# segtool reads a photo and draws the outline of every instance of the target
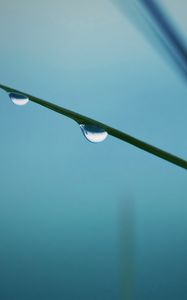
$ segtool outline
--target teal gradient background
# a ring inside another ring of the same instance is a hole
[[[33,103],[21,107],[13,106],[5,92],[0,91],[0,132],[1,140],[0,163],[0,300],[60,299],[103,300],[126,299],[122,278],[126,278],[129,255],[127,250],[132,248],[134,272],[131,281],[136,299],[147,300],[186,299],[187,295],[186,279],[187,273],[187,222],[186,218],[187,206],[186,174],[184,170],[111,137],[103,143],[96,145],[87,142],[76,124],[70,120]],[[186,129],[187,97],[186,83],[174,67],[170,64],[161,51],[150,42],[130,19],[119,1],[95,0],[62,0],[46,1],[0,0],[0,34],[1,38],[0,63],[0,82],[99,120],[183,158],[187,157]],[[163,0],[164,7],[185,39],[187,25],[185,12],[187,8],[186,1]],[[123,234],[130,224],[123,219],[123,214],[132,215],[133,237]],[[129,248],[129,240],[134,242]]]

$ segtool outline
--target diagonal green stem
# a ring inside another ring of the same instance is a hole
[[[123,132],[109,126],[105,124],[75,112],[64,108],[54,104],[33,96],[0,84],[0,88],[9,93],[13,92],[21,94],[27,96],[31,101],[50,109],[54,111],[70,118],[80,124],[90,124],[98,126],[102,128],[108,132],[108,134],[122,140],[139,148],[143,150],[161,158],[185,169],[187,169],[187,161],[181,158],[167,152],[133,137]]]

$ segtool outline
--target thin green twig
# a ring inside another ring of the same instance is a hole
[[[134,145],[134,146],[152,154],[161,158],[171,163],[181,167],[185,169],[187,169],[187,161],[181,158],[167,152],[149,144],[143,141],[133,137],[125,133],[98,121],[64,108],[55,104],[46,101],[28,94],[12,88],[0,84],[0,88],[7,92],[8,93],[18,93],[24,95],[29,98],[29,100],[45,107],[63,115],[72,119],[78,123],[81,124],[89,124],[101,127],[102,128],[107,131],[108,134],[112,136],[122,140],[130,144]]]

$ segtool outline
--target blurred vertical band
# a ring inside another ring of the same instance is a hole
[[[135,299],[135,214],[134,203],[132,198],[122,199],[119,203],[119,219],[118,217],[119,223],[119,252],[120,260],[119,258],[120,268],[121,290],[121,298],[125,300],[131,300]]]

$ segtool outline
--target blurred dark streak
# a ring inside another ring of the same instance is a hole
[[[156,24],[160,29],[161,32],[170,45],[176,52],[183,63],[186,71],[186,76],[187,74],[187,50],[185,45],[182,39],[169,21],[166,15],[157,1],[157,3],[153,0],[139,0],[144,6],[147,10],[148,12],[154,20]]]
[[[160,48],[162,47],[162,55],[164,54],[167,59],[169,58],[173,65],[177,67],[177,69],[186,81],[187,79],[187,50],[182,40],[167,19],[167,18],[159,5],[154,2],[154,0],[137,0],[133,1],[127,0],[112,0],[113,4],[118,6],[121,12],[125,13],[125,14],[136,26],[140,30],[141,30],[146,37],[153,45],[155,48],[155,43],[157,44],[156,46]]]
[[[141,12],[139,12],[144,19],[147,24],[152,31],[152,32],[162,46],[165,50],[166,53],[169,54],[170,59],[175,65],[181,73],[186,80],[187,80],[187,72],[186,63],[185,66],[182,60],[181,62],[181,59],[177,54],[175,50],[176,49],[173,49],[163,35],[159,33],[159,32],[155,27],[151,21],[147,18],[146,14],[140,11]],[[141,1],[143,0],[138,0]]]

